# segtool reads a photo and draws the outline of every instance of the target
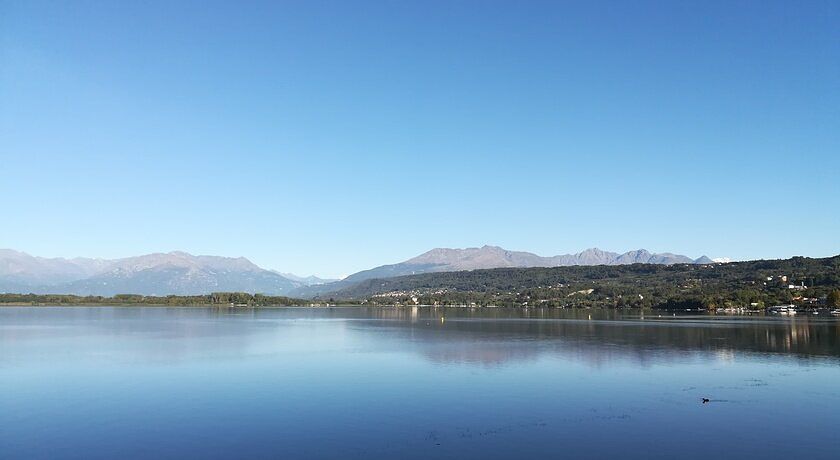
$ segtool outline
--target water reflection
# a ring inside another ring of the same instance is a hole
[[[11,358],[12,345],[41,340],[67,342],[62,351],[70,354],[96,340],[130,346],[132,338],[140,341],[131,358],[155,362],[174,362],[207,356],[229,358],[304,350],[308,352],[333,349],[394,347],[413,350],[430,361],[442,364],[457,363],[496,366],[513,362],[534,360],[543,355],[584,362],[597,367],[612,362],[627,362],[646,367],[655,362],[731,359],[740,354],[788,355],[802,359],[840,359],[840,322],[832,318],[801,318],[675,316],[627,311],[534,309],[476,309],[423,307],[234,309],[194,308],[73,308],[0,309],[0,366]],[[102,349],[98,351],[106,356],[110,350]]]
[[[178,308],[0,308],[0,456],[6,458],[54,458],[58,451],[80,458],[366,458],[383,459],[556,457],[560,452],[571,458],[708,458],[712,456],[778,458],[835,458],[840,445],[834,435],[840,420],[838,321],[828,318],[784,319],[662,315],[642,312],[425,308],[230,309]],[[686,451],[685,440],[700,436],[710,439]]]
[[[434,346],[423,353],[433,361],[496,364],[519,359],[533,359],[538,353],[548,353],[582,360],[597,365],[614,360],[629,360],[645,365],[653,360],[699,358],[717,359],[722,356],[733,356],[737,353],[784,354],[805,358],[816,357],[840,359],[840,322],[834,319],[797,318],[785,319],[748,317],[674,316],[634,312],[540,309],[456,309],[412,307],[369,309],[363,313],[378,320],[365,322],[364,327],[401,328],[411,330],[411,337]],[[441,350],[439,343],[459,344]],[[535,342],[524,347],[517,344],[521,341]]]

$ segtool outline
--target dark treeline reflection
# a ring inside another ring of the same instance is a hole
[[[0,316],[0,457],[28,459],[66,456],[90,459],[137,458],[441,459],[580,458],[708,459],[712,458],[835,459],[838,451],[840,357],[838,320],[830,317],[742,318],[671,316],[639,312],[381,307],[292,308],[98,307],[3,307]]]
[[[208,353],[231,357],[252,353],[272,353],[278,350],[313,350],[346,332],[353,333],[345,338],[359,341],[346,346],[364,346],[371,350],[410,350],[435,363],[460,363],[490,366],[535,360],[541,356],[551,356],[579,361],[595,366],[622,361],[641,366],[665,362],[730,359],[744,354],[840,361],[840,320],[827,316],[806,316],[790,318],[686,315],[620,310],[589,310],[415,307],[247,308],[148,308],[116,307],[7,308],[0,310],[0,322],[5,326],[0,334],[0,362],[4,356],[3,345],[42,339],[67,340],[74,337],[98,337],[115,342],[128,338],[154,338],[137,346],[136,354],[150,361],[177,361]]]
[[[481,309],[406,307],[402,308],[361,308],[349,315],[372,319],[364,322],[364,327],[403,328],[416,342],[429,345],[423,352],[432,360],[444,362],[478,362],[490,364],[512,360],[531,359],[545,352],[578,358],[595,364],[616,359],[628,359],[642,363],[656,360],[685,358],[687,353],[693,353],[699,358],[711,356],[717,358],[735,356],[738,352],[785,354],[803,358],[812,357],[840,358],[840,321],[825,317],[778,318],[760,317],[678,316],[667,314],[594,310],[518,309]],[[347,316],[348,312],[334,311],[330,315]]]

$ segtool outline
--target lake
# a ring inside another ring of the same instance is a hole
[[[686,316],[646,312],[423,308],[278,308],[254,309],[95,307],[0,307],[0,458],[316,458],[320,459],[533,458],[840,458],[840,321],[829,316],[782,318],[756,317]]]

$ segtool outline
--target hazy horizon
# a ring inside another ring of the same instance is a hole
[[[88,256],[114,258],[173,250],[248,258],[259,266],[298,274],[337,277],[382,264],[403,261],[435,247],[475,247],[487,244],[544,255],[575,253],[592,246],[620,252],[635,249],[744,260],[837,255],[840,230],[840,112],[840,4],[828,2],[579,4],[481,2],[384,4],[376,2],[276,3],[53,3],[0,1],[0,195],[9,224],[0,229],[0,245],[44,257]]]
[[[379,266],[400,263],[435,249],[476,249],[485,246],[501,246],[490,244],[485,245],[473,246],[461,248],[444,248],[440,247],[430,248],[426,251],[408,256],[399,260],[386,260],[360,269],[355,272],[336,275],[328,275],[326,270],[309,273],[297,273],[282,267],[265,266],[255,262],[252,258],[245,255],[206,253],[194,253],[177,249],[154,251],[147,253],[135,253],[114,257],[102,257],[80,254],[69,256],[52,256],[32,253],[18,248],[0,247],[0,250],[9,250],[21,252],[31,256],[50,259],[57,258],[67,259],[82,258],[105,260],[112,260],[152,254],[165,254],[183,252],[193,256],[213,256],[229,258],[237,258],[244,257],[264,269],[273,271],[285,276],[290,275],[301,277],[314,276],[323,279],[342,279],[354,273]],[[721,256],[711,256],[707,254],[686,254],[673,250],[651,251],[646,248],[641,248],[618,250],[606,248],[589,247],[563,254],[542,254],[524,249],[501,248],[510,251],[531,253],[544,257],[578,254],[591,249],[596,249],[621,254],[638,250],[647,250],[652,253],[660,254],[667,253],[686,256],[692,259],[697,259],[705,256],[717,262],[736,262],[744,260]],[[785,257],[775,258],[749,259],[756,260],[787,259],[792,257],[801,256],[815,258],[831,257],[839,254],[832,254],[816,256],[804,254],[793,254]]]

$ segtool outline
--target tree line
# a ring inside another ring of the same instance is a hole
[[[150,305],[187,306],[227,306],[234,305],[257,306],[297,306],[308,305],[310,301],[282,296],[273,296],[240,292],[219,292],[206,295],[189,295],[148,296],[131,294],[121,294],[113,296],[85,296],[54,294],[0,294],[0,304],[37,305]]]

